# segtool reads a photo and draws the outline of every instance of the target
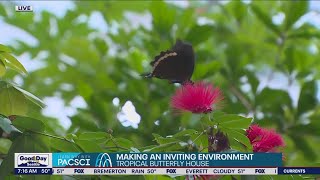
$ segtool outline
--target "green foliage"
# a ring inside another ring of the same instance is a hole
[[[12,11],[15,4],[11,2],[0,3],[0,17],[7,23],[23,30],[34,37],[39,42],[35,45],[31,45],[23,39],[18,39],[9,47],[0,43],[0,131],[7,135],[0,138],[0,153],[6,156],[0,167],[0,180],[12,173],[13,163],[12,159],[15,152],[170,152],[208,152],[207,126],[213,127],[215,131],[220,130],[227,135],[233,150],[244,152],[252,152],[252,147],[244,131],[253,122],[265,127],[274,128],[285,137],[286,146],[284,150],[286,157],[285,166],[311,166],[319,162],[320,125],[319,90],[319,78],[320,30],[311,23],[299,24],[300,18],[310,11],[308,1],[254,1],[247,3],[240,1],[231,1],[227,3],[189,1],[189,6],[182,7],[163,1],[74,1],[75,8],[66,12],[65,16],[60,18],[50,12],[16,13]],[[209,115],[201,116],[186,114],[177,116],[170,111],[169,100],[177,87],[159,79],[143,79],[139,74],[152,70],[148,64],[159,52],[170,48],[177,38],[192,43],[196,53],[196,65],[192,80],[197,81],[208,81],[221,88],[224,95],[223,112],[217,111]],[[68,107],[76,96],[81,96],[87,105],[70,117],[71,127],[65,127],[56,119],[42,115],[39,107],[44,107],[44,103],[34,94],[42,98],[50,96],[59,96]],[[118,119],[118,113],[122,111],[122,106],[130,100],[141,117],[138,129],[123,126]],[[33,61],[43,61],[45,66],[28,73],[21,63],[15,57],[29,52]],[[108,27],[106,33],[90,26],[85,19],[95,12],[100,12]],[[151,15],[150,29],[143,25],[136,25],[125,17],[127,12],[132,12],[138,15],[145,15],[142,19],[146,20]],[[301,179],[301,176],[257,177],[257,179]],[[17,75],[16,72],[22,75],[23,82],[20,88],[12,82]],[[273,18],[280,13],[284,14],[284,21],[276,24]],[[149,176],[144,179],[172,179],[167,176]],[[49,55],[43,59],[38,58],[44,51]],[[119,104],[112,103],[115,98],[119,98]],[[16,179],[16,176],[10,175],[5,179]],[[221,179],[231,179],[229,175]],[[243,177],[233,176],[237,180]],[[186,177],[175,177],[182,180]],[[110,177],[96,177],[102,179]]]
[[[20,88],[13,84],[3,81],[0,80],[0,100],[1,98],[0,105],[1,109],[0,110],[0,114],[7,115],[7,116],[12,115],[25,115],[30,111],[35,109],[39,110],[38,109],[44,106],[44,104],[40,99],[28,92]]]
[[[0,114],[0,126],[2,130],[6,133],[10,134],[12,132],[21,132],[17,129],[12,125],[10,120],[6,117]]]
[[[25,74],[27,73],[26,69],[24,67],[15,57],[10,54],[11,53],[11,49],[1,44],[0,45],[0,78],[3,75],[6,70],[7,67],[12,69],[20,73]]]

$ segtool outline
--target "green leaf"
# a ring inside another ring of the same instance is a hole
[[[106,54],[108,50],[108,46],[104,40],[96,38],[95,40],[94,38],[94,43],[96,47],[99,51],[101,55],[102,56]]]
[[[11,53],[12,52],[10,48],[1,44],[0,45],[0,53],[3,52]]]
[[[93,141],[97,143],[102,143],[107,141],[109,135],[107,133],[103,132],[86,132],[82,133],[77,137],[81,140],[88,140]]]
[[[5,116],[14,115],[24,115],[27,113],[28,109],[28,107],[26,99],[22,93],[11,86],[9,85],[7,85],[2,88],[2,90],[0,87],[0,100],[1,98],[0,105],[0,114],[4,114]]]
[[[169,142],[171,143],[162,144],[149,149],[144,150],[143,152],[171,152],[183,149],[185,148],[182,146],[177,142]]]
[[[307,12],[308,8],[308,1],[291,1],[286,3],[287,6],[285,12],[285,30],[287,30],[302,16]]]
[[[13,56],[11,54],[4,52],[6,53],[2,53],[2,54],[6,59],[7,60],[3,63],[7,64],[5,65],[15,70],[20,73],[25,74],[27,74],[27,72],[23,65]]]
[[[195,130],[191,129],[188,129],[181,131],[173,135],[172,137],[175,138],[183,136],[191,136],[195,134],[199,134],[199,132]]]
[[[167,137],[165,138],[157,134],[153,133],[153,135],[155,138],[155,139],[159,145],[151,148],[149,149],[145,149],[144,152],[158,152],[156,151],[165,152],[179,150],[184,149],[187,144],[187,143],[184,142],[175,138],[169,137]]]
[[[252,146],[249,140],[245,134],[245,131],[243,130],[239,131],[231,129],[225,128],[221,128],[222,132],[226,133],[228,137],[232,149],[234,149],[241,150],[245,152],[252,152]]]
[[[253,73],[255,72],[247,71],[245,72],[247,77],[248,77],[248,82],[249,82],[252,89],[253,94],[255,94],[257,91],[258,86],[260,82],[257,78],[255,74]]]
[[[12,125],[10,120],[6,117],[0,114],[0,128],[5,132],[9,134],[13,131],[16,132],[21,132],[13,126]]]
[[[290,136],[293,140],[297,148],[302,151],[306,159],[311,160],[313,160],[317,158],[317,155],[315,151],[309,143],[303,138],[306,138],[302,136],[298,136],[294,134],[291,134]]]
[[[13,87],[23,93],[27,99],[31,101],[38,106],[42,108],[45,107],[45,103],[40,99],[34,95],[27,91],[18,87],[18,86],[13,85]]]
[[[75,143],[69,142],[68,141],[55,138],[51,138],[50,143],[51,141],[51,146],[57,150],[59,151],[66,152],[81,152],[81,148],[80,150],[77,145]]]
[[[316,137],[320,136],[320,121],[314,121],[310,123],[305,125],[303,124],[298,124],[289,128],[288,131],[289,132],[293,134],[295,134],[303,136],[308,135],[312,136],[316,136]]]
[[[204,41],[208,39],[212,36],[213,30],[213,26],[209,25],[204,25],[202,26],[196,25],[192,27],[186,36],[186,41],[190,42],[194,46],[195,46]]]
[[[273,114],[281,113],[283,112],[283,108],[281,108],[285,105],[289,107],[293,106],[292,105],[292,101],[288,93],[289,92],[287,92],[283,90],[272,89],[268,88],[265,88],[257,95],[256,100],[256,104],[261,106],[262,108],[262,112],[266,113],[267,112],[273,112]]]
[[[131,151],[136,153],[140,153],[139,149],[138,149],[134,147],[129,148],[131,149]]]
[[[3,5],[1,6],[0,7],[0,13],[2,16],[3,17],[8,17],[7,10],[9,8],[5,8],[7,7]]]
[[[277,34],[280,35],[281,33],[278,27],[274,24],[273,23],[269,16],[264,12],[257,6],[256,5],[252,5],[251,8],[260,21],[263,23],[270,29]]]
[[[71,117],[72,124],[68,131],[69,132],[74,132],[78,129],[81,128],[82,130],[91,131],[97,131],[98,129],[97,123],[95,118],[91,116],[93,115],[89,113],[82,110],[80,110],[76,116]]]
[[[231,1],[231,2],[227,4],[227,6],[229,10],[237,20],[237,21],[241,22],[244,17],[246,17],[247,13],[247,6],[241,1]]]
[[[3,77],[6,73],[6,69],[5,65],[0,58],[0,78]]]
[[[317,29],[313,28],[299,28],[299,29],[288,33],[288,34],[287,38],[290,39],[294,40],[298,38],[308,39],[317,38],[319,39],[320,37],[320,33]]]
[[[194,19],[195,15],[194,13],[194,9],[192,8],[186,8],[188,9],[184,9],[181,13],[182,13],[179,19],[178,24],[178,29],[177,34],[178,32],[180,36],[184,35],[189,28],[194,24],[196,24],[194,23],[196,22],[191,20]]]
[[[175,12],[174,9],[170,9],[167,4],[163,1],[152,1],[150,9],[153,19],[152,17],[153,29],[154,27],[155,31],[159,31],[159,33],[165,37],[169,35],[168,34],[171,30],[172,27],[174,23]]]
[[[104,152],[104,150],[97,144],[96,143],[96,142],[88,140],[84,140],[77,139],[73,140],[85,151],[83,152]]]
[[[106,144],[106,146],[115,147],[119,147],[127,149],[131,149],[129,148],[134,147],[134,143],[131,141],[127,139],[123,138],[111,138],[113,139],[109,139]]]
[[[1,138],[0,139],[0,153],[3,154],[7,154],[10,147],[12,143],[9,139]]]
[[[95,140],[102,139],[106,139],[107,136],[108,138],[108,133],[104,132],[85,132],[83,133],[82,133],[79,135],[78,136],[79,139],[86,140]]]
[[[0,114],[3,114],[7,116],[12,115],[26,115],[30,110],[35,109],[33,108],[38,109],[38,106],[43,108],[44,104],[41,100],[30,93],[22,89],[11,83],[6,82],[0,80],[0,100],[1,98],[0,105]]]
[[[220,119],[218,118],[220,118],[226,115],[227,114],[221,111],[213,111],[215,112],[211,113],[212,115],[213,121],[218,120]]]
[[[157,140],[157,143],[161,144],[165,144],[175,142],[179,142],[179,140],[171,137],[166,137],[166,138],[161,136],[157,134],[154,134],[153,132],[153,137],[154,135],[156,142]]]
[[[234,129],[244,129],[248,128],[251,122],[252,122],[252,118],[248,118],[238,115],[229,114],[227,115],[223,115],[225,116],[218,118],[219,126],[221,126],[225,128]]]
[[[15,120],[11,123],[19,129],[23,131],[27,131],[44,132],[45,128],[45,124],[40,120],[34,119],[29,117],[17,116]]]
[[[205,63],[197,64],[195,71],[193,75],[193,79],[203,79],[207,77],[212,75],[212,72],[218,72],[222,67],[223,66],[221,62],[220,61],[212,60],[212,61]]]
[[[190,140],[194,143],[199,150],[202,150],[202,148],[207,150],[208,146],[208,135],[205,133],[202,134],[200,133],[196,134],[194,134],[191,138]],[[179,143],[182,145],[184,145],[184,143]]]
[[[303,84],[300,94],[298,102],[297,112],[298,114],[299,115],[315,108],[317,104],[317,99],[316,95],[318,91],[317,88],[316,83],[315,81],[311,81]]]

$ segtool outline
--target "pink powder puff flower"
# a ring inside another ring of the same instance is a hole
[[[274,130],[270,130],[262,128],[257,125],[251,125],[247,131],[246,129],[247,135],[253,147],[253,151],[256,152],[277,152],[278,148],[286,146],[285,145],[284,141],[280,134],[276,133]]]
[[[210,113],[213,109],[213,105],[214,105],[219,102],[223,99],[222,94],[219,88],[215,88],[211,85],[207,83],[201,82],[197,82],[193,84],[191,83],[187,83],[180,87],[173,96],[171,100],[171,107],[179,111],[189,111],[193,113]]]

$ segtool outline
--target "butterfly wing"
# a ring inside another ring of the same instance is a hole
[[[166,51],[161,51],[161,53],[155,57],[153,61],[151,62],[150,63],[151,66],[155,66],[153,65],[160,60],[161,60],[162,57],[166,56],[166,54],[169,54],[175,52],[173,51],[168,50]]]
[[[194,70],[194,54],[193,49],[191,45],[178,40],[171,50],[163,51],[157,56],[156,55],[155,59],[149,64],[153,66],[153,68],[152,72],[146,75],[145,77],[155,77],[161,79],[166,79],[173,83],[183,83],[190,80]]]
[[[178,53],[179,54],[179,58],[178,60],[179,66],[177,67],[178,71],[177,75],[182,82],[182,83],[186,81],[192,81],[190,80],[194,71],[195,61],[195,57],[193,48],[191,44],[180,41],[182,40],[177,40],[176,44],[173,46],[172,50]]]

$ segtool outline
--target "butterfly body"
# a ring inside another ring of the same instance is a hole
[[[178,40],[175,45],[171,49],[166,51],[162,51],[150,64],[153,68],[152,72],[145,75],[145,77],[150,78],[155,77],[161,79],[165,79],[172,83],[180,83],[182,84],[187,82],[191,82],[191,77],[193,73],[194,69],[195,58],[193,49],[191,45]]]

